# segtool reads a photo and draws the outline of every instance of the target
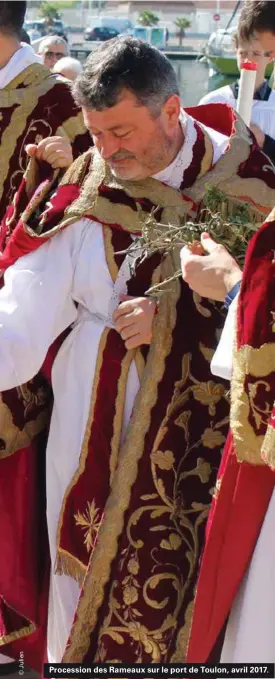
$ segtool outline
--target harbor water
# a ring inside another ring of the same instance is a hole
[[[171,62],[175,70],[180,88],[180,92],[183,105],[185,107],[197,105],[202,97],[208,92],[212,91],[224,85],[233,81],[236,77],[230,77],[219,74],[213,74],[207,63],[196,60],[172,60]]]

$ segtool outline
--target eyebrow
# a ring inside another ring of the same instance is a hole
[[[116,131],[125,129],[129,131],[132,129],[134,129],[133,126],[127,126],[129,127],[122,125],[115,125],[117,126],[110,127],[107,131],[115,132]],[[93,127],[92,125],[91,128]]]

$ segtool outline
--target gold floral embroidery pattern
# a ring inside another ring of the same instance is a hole
[[[233,373],[231,385],[231,425],[237,458],[240,462],[244,461],[258,465],[264,464],[265,460],[261,455],[261,449],[264,442],[264,433],[272,409],[268,404],[268,396],[270,392],[270,378],[274,374],[275,358],[275,344],[266,344],[257,349],[246,345],[235,351],[235,357],[233,363]],[[275,452],[274,447],[269,448],[267,437],[264,453],[272,467],[275,467]]]
[[[120,451],[118,465],[115,473],[110,495],[105,508],[105,518],[99,530],[97,544],[92,556],[91,565],[85,579],[84,591],[78,605],[77,616],[71,631],[70,643],[63,656],[62,662],[81,661],[88,649],[91,635],[97,623],[98,613],[105,596],[105,587],[109,580],[111,563],[116,555],[118,546],[118,538],[123,528],[124,522],[124,515],[129,505],[132,487],[136,479],[138,471],[138,463],[142,455],[144,443],[144,438],[149,427],[151,412],[156,402],[159,383],[163,375],[166,358],[171,349],[172,335],[176,320],[176,302],[179,297],[179,287],[176,283],[168,301],[166,297],[160,300],[159,311],[155,319],[155,325],[154,340],[151,345],[141,387],[136,399],[133,413],[125,441]],[[163,276],[172,275],[168,257],[163,264]],[[139,635],[140,622],[138,626],[134,625],[133,634]],[[98,651],[104,655],[104,643]]]
[[[103,623],[100,633],[96,662],[106,656],[107,639],[110,638],[120,645],[127,643],[127,637],[131,646],[135,643],[135,662],[144,662],[144,654],[148,654],[150,662],[167,661],[178,623],[178,619],[186,594],[196,570],[200,553],[199,530],[208,515],[210,503],[192,501],[190,506],[186,507],[180,498],[186,480],[193,476],[197,476],[202,484],[208,484],[212,471],[210,463],[202,457],[195,457],[195,466],[188,470],[188,460],[190,455],[194,455],[196,447],[202,443],[207,448],[222,447],[225,439],[222,429],[228,422],[228,417],[224,418],[205,430],[195,445],[189,447],[188,423],[192,412],[186,411],[177,417],[178,408],[186,401],[188,394],[195,391],[196,397],[213,415],[219,401],[226,397],[224,386],[210,382],[192,385],[187,385],[188,380],[196,381],[190,370],[190,355],[186,354],[182,362],[182,378],[176,385],[174,395],[155,442],[151,457],[151,472],[154,492],[140,496],[140,505],[130,517],[127,526],[128,545],[122,552],[118,568],[129,572],[122,581],[122,599],[119,582],[113,584],[109,602],[109,611]],[[159,544],[148,556],[152,565],[152,575],[143,583],[139,578],[141,568],[140,561],[146,542],[144,534],[144,514],[148,515],[149,530],[160,534]],[[164,446],[168,420],[174,418],[175,424],[183,429],[187,446],[180,459],[176,461],[174,453]],[[186,607],[184,625],[180,628],[175,654],[179,662],[184,660],[189,634],[193,600]],[[143,624],[144,608],[159,610],[159,624],[157,628],[150,629]],[[189,564],[187,576],[174,566],[172,554],[182,550],[182,561],[186,560]],[[167,595],[162,600],[156,595],[165,580],[167,584]],[[172,613],[171,611],[172,591],[175,593]],[[179,639],[184,639],[184,644],[180,648]],[[139,523],[141,527],[140,536],[138,532]],[[169,493],[173,486],[173,496]]]

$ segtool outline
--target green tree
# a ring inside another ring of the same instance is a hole
[[[153,12],[149,10],[145,10],[139,14],[138,23],[142,25],[143,26],[153,26],[157,25],[159,21],[159,17]]]
[[[40,16],[46,19],[47,23],[51,24],[55,19],[60,19],[60,15],[58,10],[55,4],[45,1],[46,2],[42,2],[40,8],[39,12]]]
[[[174,22],[177,28],[177,36],[179,39],[179,45],[182,46],[182,43],[185,36],[185,30],[191,26],[191,24],[190,20],[185,17],[178,17]]]

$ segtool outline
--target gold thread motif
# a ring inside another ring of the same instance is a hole
[[[261,454],[261,449],[264,442],[264,434],[261,433],[262,427],[266,428],[272,408],[268,405],[268,398],[264,405],[257,400],[259,388],[266,390],[267,397],[270,391],[269,376],[274,373],[275,357],[275,344],[265,344],[256,349],[247,345],[234,349],[233,372],[231,383],[231,425],[236,455],[239,462],[245,461],[259,466],[266,463]],[[268,449],[272,439],[269,434],[265,442],[265,457],[268,457],[270,466],[275,467],[275,448]],[[245,389],[245,382],[248,375],[250,381]]]
[[[70,645],[65,651],[62,662],[80,661],[85,655],[89,646],[90,635],[97,623],[98,611],[104,598],[104,591],[109,579],[111,564],[117,552],[118,539],[123,527],[125,511],[129,505],[131,490],[137,475],[138,462],[142,454],[144,438],[149,427],[151,411],[157,399],[158,385],[164,373],[165,360],[171,349],[172,339],[172,333],[176,320],[176,302],[180,293],[180,288],[177,281],[174,285],[174,290],[168,300],[166,296],[161,299],[158,314],[155,320],[155,331],[150,349],[141,387],[135,401],[133,415],[127,431],[125,441],[121,449],[111,491],[105,507],[105,518],[99,530],[97,544],[91,558],[90,565],[84,584],[84,591],[79,601],[76,619],[71,630]],[[167,271],[169,257],[163,264],[163,268]]]
[[[76,484],[79,478],[84,471],[88,452],[88,447],[90,436],[91,428],[93,420],[100,374],[103,358],[103,354],[107,341],[110,330],[109,328],[104,328],[99,343],[92,391],[89,410],[89,414],[80,454],[78,468],[73,477],[71,482],[67,488],[63,500],[58,523],[57,534],[57,555],[55,569],[57,573],[65,573],[70,575],[82,583],[83,573],[83,563],[81,570],[79,560],[71,554],[69,554],[69,560],[66,551],[60,548],[61,537],[61,533],[67,500],[72,489]]]
[[[33,420],[26,422],[23,429],[21,429],[14,423],[12,414],[8,406],[3,401],[1,394],[0,395],[0,429],[2,433],[1,439],[4,444],[1,444],[0,451],[0,460],[8,457],[17,451],[29,445],[36,435],[40,433],[47,426],[49,413],[47,408],[42,412]]]

